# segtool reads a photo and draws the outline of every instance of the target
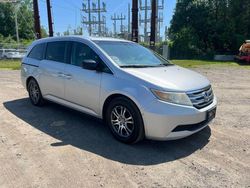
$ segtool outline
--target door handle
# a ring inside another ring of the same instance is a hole
[[[64,74],[65,78],[68,79],[72,79],[72,75],[70,74]]]
[[[57,77],[64,77],[64,74],[61,72],[57,72]]]

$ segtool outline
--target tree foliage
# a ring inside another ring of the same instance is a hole
[[[8,3],[0,3],[0,34],[5,37],[12,36],[16,35],[15,34],[15,26],[14,13],[12,4]]]
[[[34,21],[33,20],[32,1],[30,0],[22,0],[18,2],[20,3],[0,3],[0,40],[1,46],[2,46],[14,46],[18,44],[13,44],[17,41],[16,37],[15,16],[15,12],[17,13],[17,17],[18,27],[20,42],[24,44],[30,43],[31,40],[34,40],[35,37],[33,29],[33,25]],[[46,37],[46,32],[43,28],[43,32]]]
[[[242,0],[177,0],[175,12],[171,22],[171,26],[169,30],[169,36],[172,42],[171,58],[211,58],[215,54],[234,54],[238,52],[239,47],[243,41],[250,38],[250,1]]]

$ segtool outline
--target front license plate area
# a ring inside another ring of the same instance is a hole
[[[213,109],[208,111],[207,112],[207,119],[206,117],[207,121],[210,121],[215,118],[216,114],[216,108]]]

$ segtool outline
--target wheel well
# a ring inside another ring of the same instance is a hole
[[[31,79],[34,79],[36,82],[36,79],[32,76],[28,77],[28,79],[26,81],[26,89],[28,89],[28,84]]]
[[[107,108],[111,101],[115,99],[115,98],[122,97],[127,99],[131,101],[136,106],[140,113],[140,110],[134,101],[132,100],[128,97],[124,95],[120,94],[114,94],[112,95],[111,95],[105,100],[102,111],[102,116],[104,121],[106,121],[105,118],[105,112]]]

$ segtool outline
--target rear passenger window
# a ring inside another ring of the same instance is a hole
[[[31,52],[29,53],[28,57],[31,58],[39,60],[42,60],[43,58],[46,44],[44,43],[42,44],[38,44],[32,48]]]
[[[66,54],[65,56],[66,42],[64,41],[61,41],[57,42],[49,42],[47,45],[46,55],[46,59],[48,60],[60,62],[66,62]]]

